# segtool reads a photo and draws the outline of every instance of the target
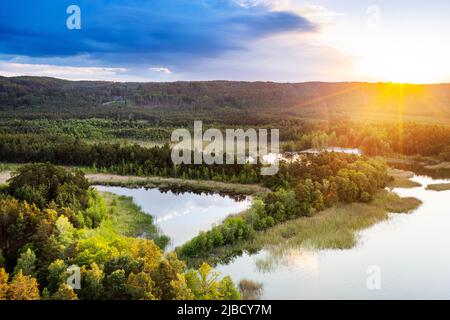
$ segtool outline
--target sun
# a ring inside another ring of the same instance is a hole
[[[380,81],[398,83],[424,84],[427,83],[436,83],[441,81],[440,71],[438,62],[424,57],[417,56],[417,54],[412,53],[408,55],[406,54],[401,54],[391,53],[389,54],[370,57],[364,60],[361,65],[361,69],[372,78],[376,78]]]
[[[384,43],[379,43],[378,47],[374,47],[369,51],[360,59],[358,67],[360,72],[380,81],[399,83],[423,84],[444,82],[443,71],[448,64],[448,59],[439,50],[435,50],[425,44],[410,40],[400,39],[397,44],[389,40]]]

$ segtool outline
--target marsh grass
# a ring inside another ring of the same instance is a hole
[[[386,210],[393,213],[410,213],[419,207],[422,203],[422,201],[416,198],[412,197],[400,197],[396,194],[394,193],[390,193],[387,195],[386,206]]]
[[[210,256],[201,258],[206,259],[211,263],[226,263],[245,252],[252,254],[264,248],[270,250],[272,254],[282,253],[291,248],[308,248],[312,250],[323,249],[351,249],[357,244],[359,232],[373,225],[389,218],[390,213],[408,213],[420,206],[422,202],[414,198],[401,198],[396,194],[382,189],[370,203],[361,203],[341,204],[317,213],[311,217],[303,217],[287,221],[261,232],[257,232],[253,240],[243,241],[232,246],[217,248]],[[188,261],[195,265],[199,260]]]
[[[342,204],[332,208],[327,209],[309,218],[300,218],[283,223],[258,234],[254,240],[257,246],[285,245],[299,247],[297,246],[309,247],[317,249],[349,249],[355,246],[357,242],[359,232],[371,226],[388,218],[390,212],[397,213],[406,213],[410,212],[419,206],[423,202],[414,198],[402,198],[395,194],[384,190],[379,192],[372,202],[368,203],[362,203]]]
[[[21,166],[21,164],[11,163],[0,162],[0,172],[5,171],[13,171],[17,170],[17,168]]]
[[[108,208],[108,212],[111,222],[111,226],[118,234],[130,237],[139,237],[156,240],[154,241],[162,247],[166,246],[169,240],[166,236],[161,235],[160,231],[154,223],[154,220],[152,216],[142,211],[140,207],[134,203],[132,197],[121,196],[106,192],[99,192],[105,199]]]
[[[239,291],[241,292],[243,300],[258,300],[261,298],[263,291],[263,284],[252,280],[246,279],[242,279],[239,283],[238,288],[239,286]]]
[[[450,183],[442,183],[438,184],[429,184],[426,188],[427,190],[440,191],[445,191],[450,190]]]
[[[413,188],[420,187],[423,186],[419,183],[415,181],[413,181],[409,179],[401,179],[395,178],[393,182],[390,184],[388,185],[392,188]]]
[[[412,188],[421,187],[421,184],[417,182],[410,180],[413,176],[414,178],[414,173],[409,171],[406,171],[398,169],[390,169],[389,168],[388,173],[393,179],[392,181],[389,185],[389,187],[394,188]]]

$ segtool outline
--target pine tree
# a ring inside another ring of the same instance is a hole
[[[16,266],[14,270],[14,274],[18,274],[21,270],[23,275],[27,276],[31,276],[35,277],[36,276],[35,269],[36,257],[35,253],[31,249],[27,249],[27,251],[22,253],[18,259],[17,262]]]

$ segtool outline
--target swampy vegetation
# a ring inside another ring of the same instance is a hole
[[[429,184],[427,187],[428,190],[441,191],[445,191],[450,190],[450,183],[441,183],[437,184]]]

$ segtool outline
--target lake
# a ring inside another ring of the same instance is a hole
[[[411,179],[420,183],[424,186],[412,189],[394,189],[399,195],[415,197],[423,201],[423,205],[411,214],[393,214],[389,220],[380,223],[360,233],[359,243],[355,248],[347,250],[317,250],[305,248],[293,248],[280,255],[264,250],[253,256],[246,255],[236,258],[231,264],[218,266],[217,270],[226,275],[230,275],[237,284],[243,278],[261,282],[264,286],[263,299],[450,299],[450,212],[449,207],[450,191],[437,192],[425,190],[426,186],[431,183],[449,182],[450,180],[437,180],[427,177],[417,176]],[[376,273],[379,287],[370,285]]]
[[[180,245],[191,239],[201,231],[205,231],[211,228],[212,225],[220,223],[224,218],[231,214],[235,214],[245,210],[251,205],[251,199],[249,196],[240,202],[230,197],[217,194],[198,194],[189,192],[181,193],[175,193],[171,191],[162,191],[158,189],[132,188],[105,186],[95,186],[96,190],[110,192],[119,195],[132,197],[134,202],[141,207],[143,211],[153,216],[156,224],[164,234],[171,238],[171,246],[167,247],[170,249]]]

